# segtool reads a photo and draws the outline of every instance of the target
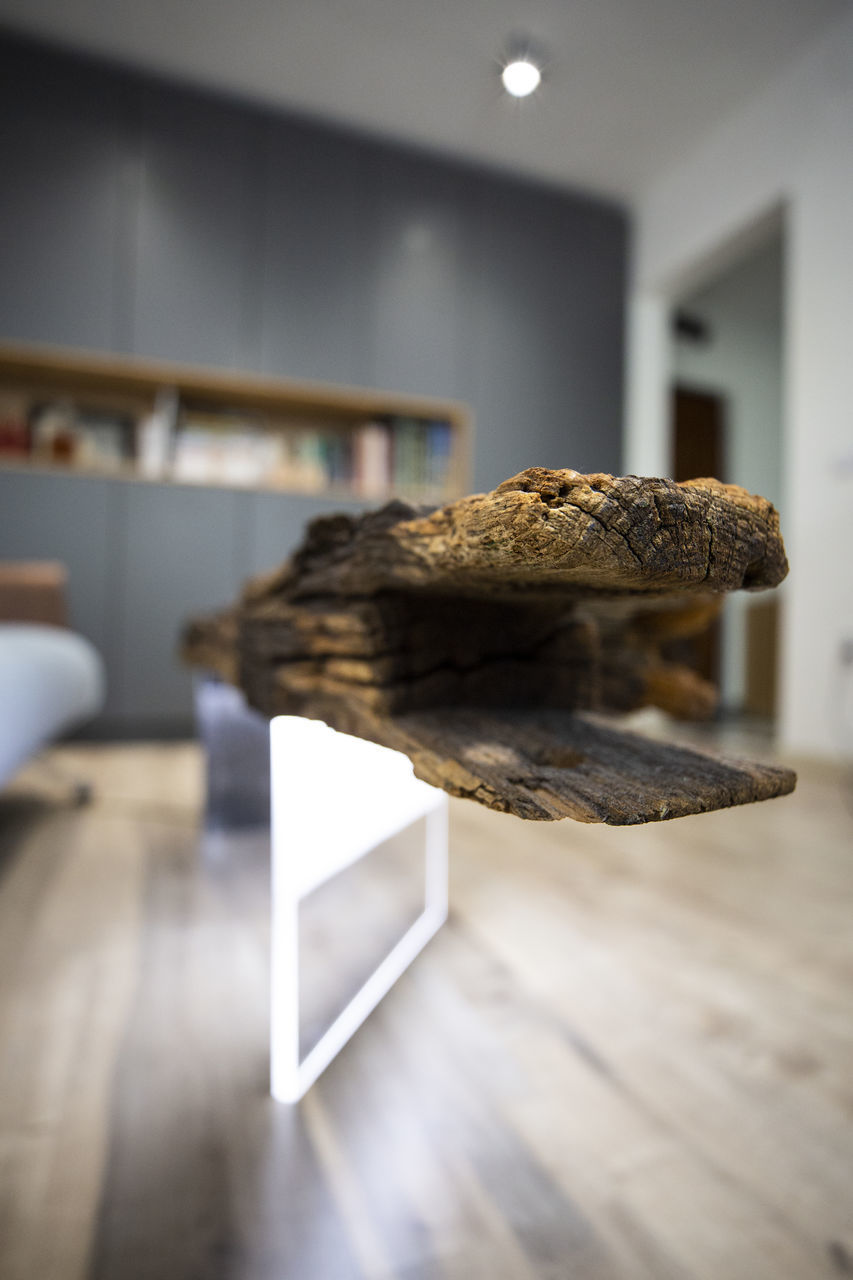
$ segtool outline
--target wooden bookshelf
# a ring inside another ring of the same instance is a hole
[[[471,422],[467,408],[458,403],[350,387],[297,382],[211,368],[191,367],[73,350],[3,344],[0,348],[0,463],[1,467],[50,469],[69,474],[106,474],[127,479],[323,494],[331,491],[380,501],[396,494],[440,502],[467,492],[470,486]],[[159,450],[151,448],[155,427],[159,434]]]

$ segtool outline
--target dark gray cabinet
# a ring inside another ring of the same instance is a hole
[[[0,337],[112,349],[115,333],[115,310],[120,283],[125,211],[121,201],[123,160],[120,144],[121,97],[112,76],[102,74],[92,79],[80,75],[75,64],[49,58],[46,76],[44,58],[30,48],[0,43]]]
[[[370,504],[354,498],[326,498],[301,495],[281,495],[257,493],[247,497],[247,511],[245,553],[245,576],[270,570],[278,566],[301,542],[305,526],[315,517],[336,512],[355,514],[366,509]]]
[[[180,362],[250,368],[257,365],[258,355],[251,318],[256,313],[255,280],[262,194],[260,142],[245,113],[216,99],[209,102],[193,94],[146,87],[137,100],[128,148],[139,164],[133,271],[132,353]]]
[[[421,157],[403,157],[380,151],[372,160],[375,215],[368,244],[371,266],[370,298],[371,378],[375,385],[413,392],[460,398],[465,395],[464,371],[469,358],[472,336],[466,304],[471,286],[469,267],[477,242],[479,207],[475,187],[466,176]]]
[[[178,659],[178,642],[182,626],[191,615],[220,607],[232,600],[240,584],[237,533],[237,495],[228,490],[194,489],[177,486],[122,483],[125,510],[116,535],[115,553],[121,564],[115,599],[115,652],[111,655],[110,674],[115,685],[117,710],[123,721],[143,729],[187,721],[191,711],[191,678]]]
[[[621,319],[624,230],[620,216],[584,202],[569,202],[550,192],[507,185],[483,206],[481,232],[471,266],[474,342],[468,394],[476,407],[475,487],[488,489],[526,466],[571,467],[583,471],[618,471],[623,361]]]
[[[315,130],[287,121],[271,120],[266,127],[263,236],[257,294],[262,369],[272,375],[364,385],[379,385],[370,377],[369,358],[371,325],[368,249],[372,236],[373,211],[366,186],[365,147],[354,137],[329,135],[320,141]]]

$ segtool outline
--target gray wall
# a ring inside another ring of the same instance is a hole
[[[626,221],[615,207],[560,193],[76,58],[10,37],[0,38],[0,338],[60,344],[463,399],[475,415],[474,487],[484,489],[531,464],[611,471],[619,468]],[[304,518],[328,505],[317,501],[7,474],[0,489],[0,555],[61,554],[72,561],[72,608],[79,624],[105,648],[112,683],[111,727],[151,729],[187,715],[189,683],[172,658],[175,629],[182,616],[230,597],[244,572],[276,562],[293,546]]]

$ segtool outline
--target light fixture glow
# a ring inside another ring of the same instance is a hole
[[[534,92],[541,82],[541,73],[538,67],[527,57],[515,59],[507,64],[502,70],[502,78],[505,89],[514,97],[524,97]]]

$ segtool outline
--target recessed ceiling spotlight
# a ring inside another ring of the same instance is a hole
[[[526,97],[535,91],[541,83],[541,70],[527,53],[523,56],[515,57],[504,65],[502,72],[502,78],[505,89],[508,93],[517,98]]]

